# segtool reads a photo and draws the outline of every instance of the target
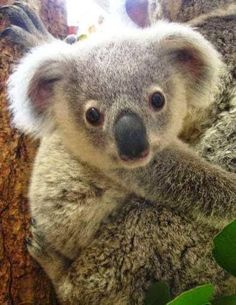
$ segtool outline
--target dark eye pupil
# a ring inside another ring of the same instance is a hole
[[[152,93],[151,100],[152,101],[150,101],[153,108],[158,110],[162,108],[163,107],[165,103],[165,99],[162,93],[158,92],[157,92],[153,94]]]
[[[96,125],[100,123],[101,115],[101,113],[96,108],[92,107],[93,108],[89,108],[86,113],[86,117],[87,121],[91,124]]]

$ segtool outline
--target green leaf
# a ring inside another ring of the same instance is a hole
[[[80,41],[83,40],[87,39],[88,36],[86,34],[82,34],[76,39]]]
[[[196,287],[196,288],[189,290],[183,293],[177,297],[172,301],[167,304],[168,305],[205,305],[209,303],[213,296],[214,289],[213,286],[214,285],[208,284],[205,285]]]
[[[213,255],[217,263],[223,268],[231,274],[235,276],[236,276],[236,220],[235,220],[223,229],[214,239],[214,244]]]
[[[151,285],[146,294],[145,300],[144,301],[144,305],[166,305],[167,302],[171,300],[169,287],[168,286],[165,282],[159,281],[161,282],[157,282]]]
[[[236,295],[231,296],[221,297],[213,301],[212,300],[212,305],[236,305]]]

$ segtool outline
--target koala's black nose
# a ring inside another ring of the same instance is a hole
[[[120,157],[125,160],[138,159],[144,157],[148,154],[149,144],[147,138],[146,129],[141,118],[137,115],[135,113],[131,113],[127,112],[120,116],[116,122],[114,128],[115,138],[117,145]]]

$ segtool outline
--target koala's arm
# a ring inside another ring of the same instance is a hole
[[[218,216],[228,218],[236,216],[236,175],[225,171],[220,168],[209,163],[202,159],[180,141],[176,141],[175,143],[171,144],[162,151],[155,155],[154,159],[148,166],[130,170],[120,170],[115,173],[116,180],[133,191],[137,194],[144,197],[149,200],[157,202],[161,204],[166,204],[182,211],[200,211],[207,215]]]

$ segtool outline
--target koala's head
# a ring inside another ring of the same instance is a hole
[[[55,131],[59,132],[66,146],[79,158],[85,162],[103,168],[126,167],[135,167],[147,164],[155,152],[164,148],[167,144],[178,136],[188,111],[191,107],[200,108],[207,107],[210,102],[210,90],[217,80],[218,70],[221,64],[218,54],[210,44],[199,34],[187,27],[177,24],[159,23],[156,27],[143,30],[137,29],[127,30],[126,34],[119,34],[108,37],[94,37],[88,40],[71,46],[61,42],[55,42],[36,48],[22,60],[9,80],[9,88],[10,106],[16,126],[26,132],[42,138]]]

